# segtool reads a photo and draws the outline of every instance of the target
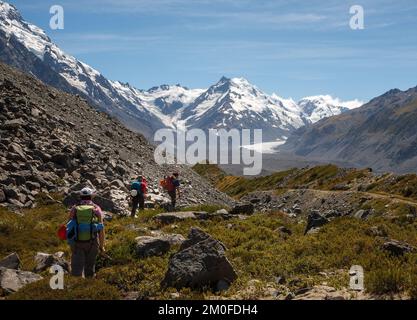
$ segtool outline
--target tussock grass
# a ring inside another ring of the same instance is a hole
[[[349,282],[348,271],[352,265],[358,264],[364,267],[366,288],[369,293],[387,295],[403,293],[416,298],[417,254],[408,254],[403,257],[388,256],[380,247],[384,240],[369,233],[370,227],[377,226],[389,237],[417,246],[417,222],[390,220],[377,216],[365,221],[347,217],[336,219],[323,227],[318,233],[304,236],[305,223],[292,220],[282,213],[255,214],[242,221],[237,218],[225,221],[218,218],[211,220],[190,220],[164,226],[157,226],[152,219],[160,210],[145,210],[136,219],[115,216],[112,221],[106,223],[107,243],[107,253],[112,259],[101,257],[97,264],[97,280],[68,279],[69,288],[58,294],[50,289],[46,280],[28,286],[8,298],[15,299],[117,299],[126,291],[137,291],[142,298],[170,299],[174,289],[163,290],[160,285],[168,266],[169,256],[179,249],[175,248],[161,257],[139,258],[135,255],[134,240],[137,236],[150,234],[151,230],[161,227],[163,232],[180,234],[187,236],[191,227],[195,226],[201,228],[226,245],[226,255],[238,274],[238,278],[227,291],[220,294],[206,290],[198,291],[184,289],[180,291],[180,299],[199,299],[213,296],[232,297],[245,291],[250,280],[257,279],[259,287],[275,282],[276,277],[284,277],[284,284],[292,291],[324,283],[337,287],[347,287]],[[37,251],[52,253],[61,250],[69,252],[67,245],[56,238],[56,229],[66,218],[67,210],[59,204],[51,203],[24,212],[23,217],[0,208],[0,257],[15,251],[23,258],[23,270],[33,270],[33,258]],[[276,230],[283,225],[292,231],[292,235],[284,236]],[[186,209],[212,211],[219,207],[194,207]],[[332,171],[325,171],[321,173],[325,176],[333,175]],[[256,292],[248,292],[249,297],[256,298]],[[370,207],[380,205],[376,203]]]
[[[268,176],[257,177],[248,179],[249,178],[228,175],[216,165],[210,164],[198,164],[192,168],[198,173],[209,180],[220,190],[235,198],[239,198],[251,192],[256,191],[288,189],[307,188],[326,190],[330,190],[337,189],[337,186],[351,183],[372,175],[368,169],[359,170],[353,169],[342,169],[332,165],[326,165],[302,169],[292,169],[274,173]]]
[[[49,283],[49,277],[39,281],[28,285],[16,293],[8,297],[9,300],[87,300],[116,300],[122,298],[117,288],[97,279],[89,279],[77,278],[66,276],[64,283],[64,290],[51,290]]]

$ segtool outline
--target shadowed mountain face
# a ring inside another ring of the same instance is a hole
[[[326,161],[339,161],[348,162],[356,166],[368,166],[378,171],[415,172],[417,168],[417,87],[404,91],[396,89],[389,91],[383,95],[372,100],[360,108],[330,118],[324,119],[310,126],[298,129],[289,139],[286,144],[282,146],[282,150],[311,159]]]

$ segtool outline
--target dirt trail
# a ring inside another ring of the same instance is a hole
[[[345,190],[336,190],[332,191],[328,190],[310,189],[288,189],[288,191],[292,191],[296,192],[302,190],[308,190],[313,192],[319,195],[343,194],[352,194],[352,193],[361,195],[366,196],[377,199],[387,199],[397,203],[408,204],[413,206],[417,206],[417,201],[410,199],[405,199],[402,197],[398,195],[391,195],[379,193],[374,193],[357,191],[349,190],[343,191]]]

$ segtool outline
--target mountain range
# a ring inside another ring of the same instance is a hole
[[[290,134],[297,129],[327,117],[340,114],[363,104],[358,100],[343,102],[328,95],[307,97],[297,102],[291,99],[284,99],[275,94],[269,95],[263,92],[243,78],[230,78],[222,77],[218,82],[207,89],[191,89],[178,85],[163,85],[144,90],[135,88],[127,83],[109,80],[98,71],[65,52],[52,42],[45,32],[36,26],[25,21],[15,7],[5,2],[0,1],[0,60],[36,77],[45,83],[68,93],[77,94],[99,109],[119,119],[128,127],[143,134],[151,141],[155,130],[162,128],[199,128],[203,129],[218,128],[237,128],[263,129],[263,138],[265,142],[285,141]]]
[[[356,167],[371,167],[377,171],[392,171],[400,173],[415,172],[417,167],[417,132],[416,128],[417,116],[417,87],[404,91],[393,89],[378,97],[361,107],[320,121],[310,126],[304,127],[295,131],[284,145],[280,147],[281,151],[288,152],[313,160],[330,162],[341,161],[347,162]]]

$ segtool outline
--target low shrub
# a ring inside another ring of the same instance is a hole
[[[29,284],[16,293],[6,297],[10,300],[116,300],[121,298],[119,291],[113,286],[107,284],[101,280],[93,279],[86,279],[67,276],[65,278],[63,290],[54,290],[50,288],[49,279],[46,278],[37,282]]]

